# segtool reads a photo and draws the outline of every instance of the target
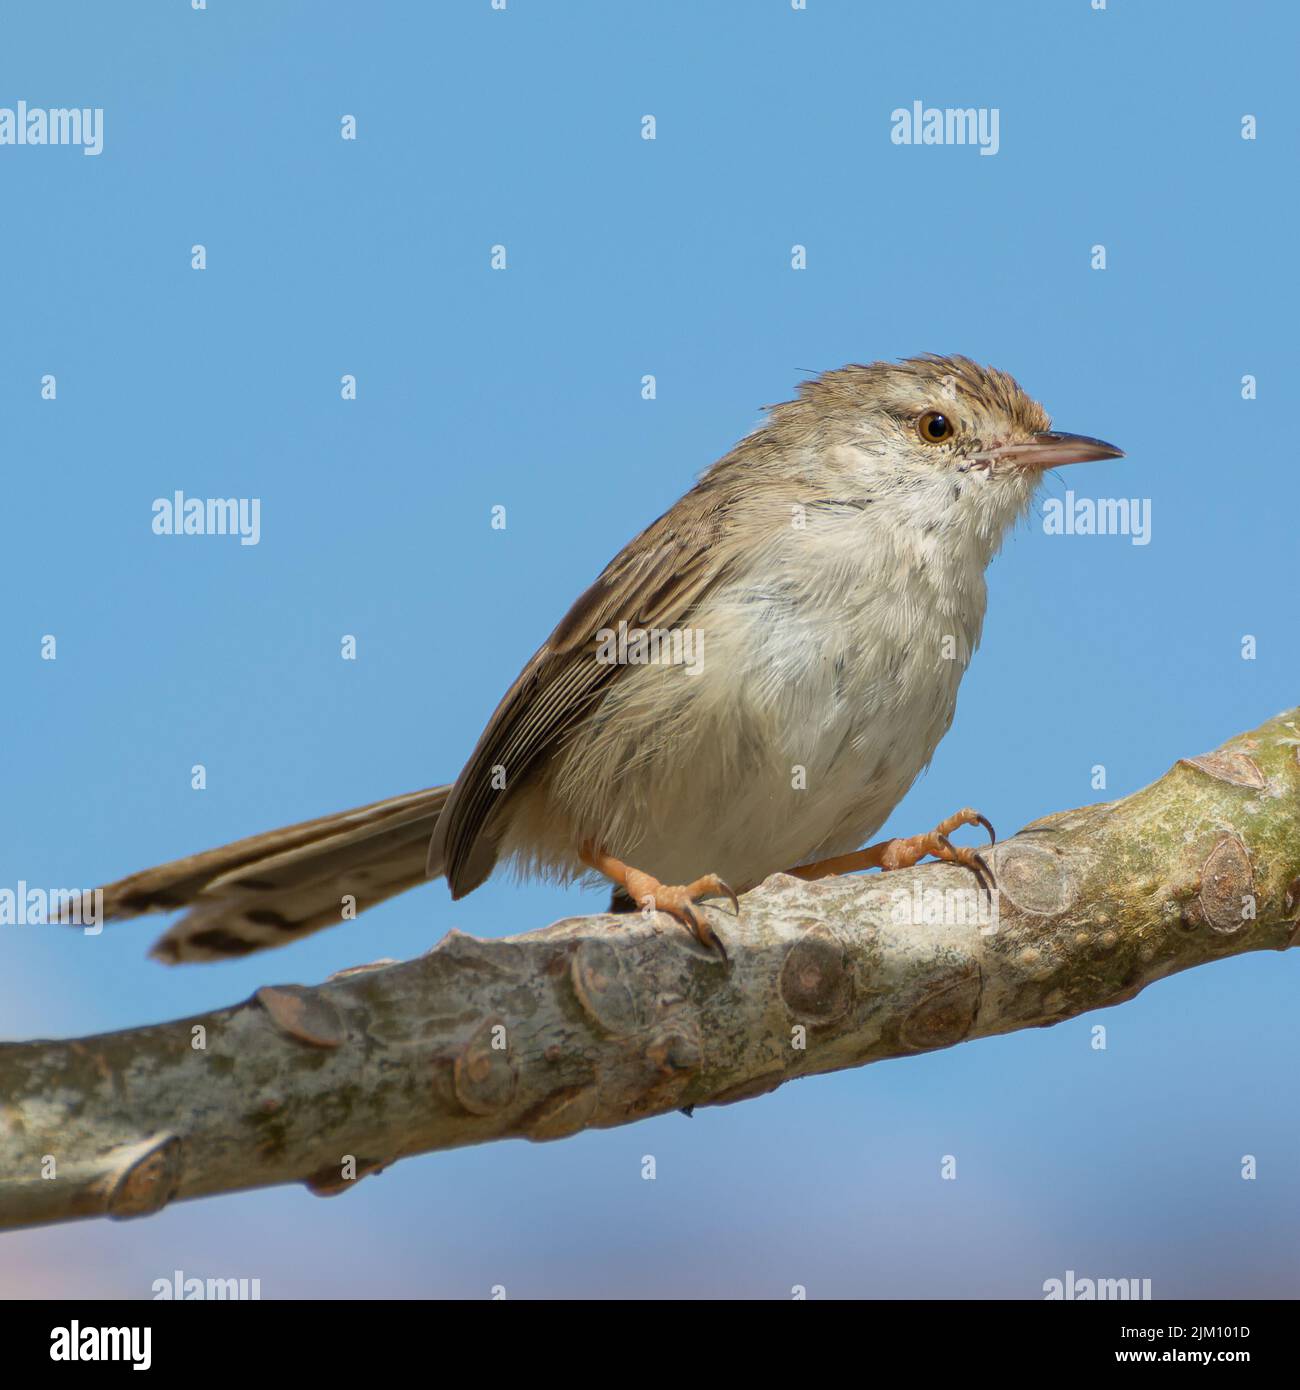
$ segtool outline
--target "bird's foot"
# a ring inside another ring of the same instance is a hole
[[[652,875],[628,865],[587,843],[580,852],[582,862],[604,875],[624,890],[628,897],[646,912],[662,911],[680,921],[704,947],[716,952],[725,962],[728,957],[723,943],[698,907],[701,899],[718,896],[730,898],[735,913],[740,909],[735,891],[715,874],[707,874],[686,885],[665,885]]]
[[[980,824],[988,831],[991,844],[996,842],[996,835],[990,822],[981,814],[970,808],[963,808],[926,833],[883,841],[859,851],[790,870],[793,876],[809,880],[875,867],[888,871],[911,867],[928,855],[938,860],[963,866],[974,872],[983,890],[990,891],[995,886],[992,872],[982,855],[974,849],[953,845],[948,837],[957,827]]]
[[[995,885],[993,873],[983,856],[976,849],[954,845],[948,837],[957,827],[981,824],[988,832],[990,845],[996,842],[996,835],[990,822],[981,814],[970,808],[964,808],[944,820],[930,832],[885,842],[885,848],[881,858],[881,871],[911,867],[928,855],[938,860],[966,867],[974,873],[982,889],[990,892]]]

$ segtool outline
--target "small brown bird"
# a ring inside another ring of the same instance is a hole
[[[212,960],[288,943],[440,874],[460,899],[502,864],[564,882],[601,875],[615,884],[615,907],[652,907],[678,917],[707,947],[723,948],[699,900],[748,890],[777,870],[813,877],[867,867],[902,868],[927,854],[982,870],[980,856],[947,840],[958,825],[988,822],[965,808],[928,833],[863,848],[927,763],[953,718],[958,685],[979,639],[986,602],[985,569],[1011,525],[1025,513],[1045,468],[1123,455],[1097,438],[1053,432],[1047,414],[1007,375],[958,356],[925,355],[895,364],[850,365],[801,384],[796,399],[771,408],[767,421],[709,469],[694,488],[615,556],[529,661],[499,705],[456,782],[269,832],[136,874],[104,889],[107,918],[188,907],[153,949],[166,962]]]

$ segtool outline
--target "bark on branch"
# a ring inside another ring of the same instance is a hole
[[[807,883],[779,874],[743,899],[739,920],[718,909],[712,918],[732,957],[724,967],[666,918],[582,916],[505,940],[477,940],[454,931],[421,959],[347,971],[318,987],[274,986],[233,1007],[173,1023],[77,1040],[0,1045],[0,1227],[153,1213],[170,1201],[295,1181],[328,1196],[410,1154],[511,1137],[550,1140],[691,1105],[723,1104],[763,1094],[792,1079],[1062,1020],[1125,1001],[1167,974],[1247,951],[1290,947],[1300,936],[1300,708],[1204,756],[1182,760],[1155,784],[1123,800],[1048,816],[990,853],[999,891],[991,921],[967,871],[942,865]]]

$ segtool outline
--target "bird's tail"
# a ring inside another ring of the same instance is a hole
[[[103,889],[103,918],[111,920],[185,908],[190,909],[159,938],[150,954],[168,963],[220,960],[290,943],[318,929],[341,921],[426,880],[426,857],[432,832],[451,789],[442,785],[264,833],[133,874]]]

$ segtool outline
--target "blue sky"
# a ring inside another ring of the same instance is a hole
[[[1046,535],[1037,515],[1011,538],[990,572],[990,615],[949,736],[885,830],[910,834],[973,802],[1006,834],[1042,813],[1126,793],[1297,701],[1294,426],[1295,9],[1282,4],[880,3],[614,3],[248,4],[102,6],[87,1],[16,10],[0,58],[0,105],[102,107],[104,150],[0,146],[4,275],[0,383],[4,426],[6,724],[0,884],[88,885],[250,832],[453,778],[519,666],[610,556],[811,371],[927,350],[963,353],[1013,372],[1062,427],[1114,440],[1128,458],[1052,475],[1041,495],[1149,498],[1152,539]],[[1300,961],[1268,952],[1172,978],[1105,1015],[795,1084],[759,1101],[536,1146],[516,1142],[409,1160],[332,1203],[293,1188],[181,1205],[141,1224],[95,1223],[4,1237],[0,1291],[143,1297],[170,1272],[260,1277],[264,1296],[614,1296],[893,1296],[1033,1297],[1063,1273],[1151,1277],[1156,1296],[1300,1294],[1294,1063]],[[43,928],[0,929],[0,1035],[71,1036],[181,1016],[377,957],[418,954],[452,927],[490,937],[599,907],[604,896],[496,880],[456,905],[434,884],[282,953],[214,968],[167,970],[145,958],[157,923],[126,924],[89,940]],[[154,536],[151,502],[174,493],[261,498],[261,542]],[[892,144],[890,112],[913,103],[999,109],[999,152]],[[339,660],[342,634],[357,635],[358,661]],[[958,1181],[939,1180],[942,1155],[958,1156]]]

